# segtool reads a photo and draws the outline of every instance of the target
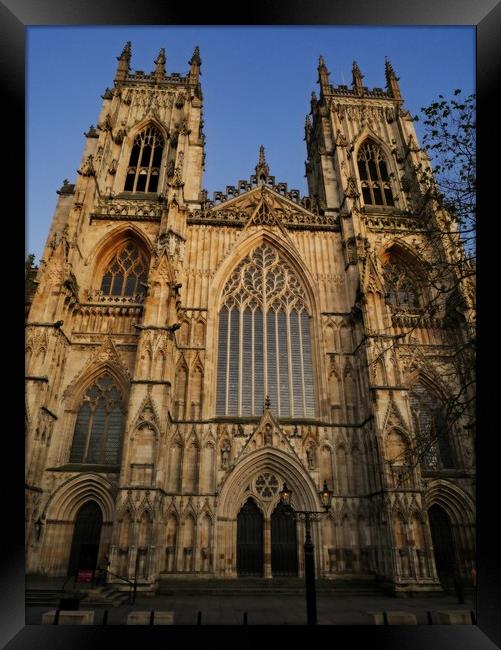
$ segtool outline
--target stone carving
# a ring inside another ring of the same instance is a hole
[[[224,441],[224,442],[221,448],[221,469],[228,469],[231,449],[231,447],[228,441]]]

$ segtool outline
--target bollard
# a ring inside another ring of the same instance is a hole
[[[202,613],[203,612],[199,611],[197,617],[197,625],[201,625]]]
[[[247,612],[244,612],[243,625],[247,625],[248,623],[248,617],[247,619],[248,615]]]
[[[59,621],[60,613],[60,609],[58,608],[55,613],[53,625],[58,625]]]
[[[389,625],[387,612],[385,611],[383,611],[383,624],[385,625]]]
[[[431,625],[433,624],[431,611],[427,611],[428,624]]]
[[[150,618],[149,625],[153,625],[154,623],[154,614],[155,614],[154,610],[151,610],[150,614]]]
[[[106,625],[108,620],[108,609],[107,609],[104,611],[102,625]]]

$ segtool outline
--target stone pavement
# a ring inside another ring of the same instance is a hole
[[[125,625],[128,613],[133,610],[163,610],[174,611],[174,620],[176,625],[197,625],[197,612],[201,612],[201,625],[242,625],[246,611],[248,625],[306,625],[306,604],[304,594],[275,593],[254,595],[217,593],[210,594],[185,593],[181,590],[163,595],[147,596],[138,593],[135,604],[108,608],[107,625]],[[317,596],[318,624],[323,625],[365,625],[369,623],[368,612],[397,610],[416,613],[418,624],[429,625],[427,612],[431,611],[435,623],[435,612],[443,610],[475,610],[473,595],[466,595],[464,604],[459,604],[457,597],[450,595],[417,596],[410,598],[397,598],[390,596],[365,596],[332,594],[318,591]],[[54,608],[35,606],[26,609],[26,624],[41,624],[42,613]],[[88,607],[95,610],[95,624],[102,624],[105,607]],[[86,609],[84,601],[80,609]]]

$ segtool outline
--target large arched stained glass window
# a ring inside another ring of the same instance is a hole
[[[107,373],[103,373],[87,391],[80,406],[77,418],[70,455],[70,462],[95,464],[118,465],[120,453],[123,423],[123,410],[121,393],[114,379]]]
[[[224,288],[219,320],[216,413],[220,415],[262,415],[266,395],[270,397],[271,409],[279,417],[306,417],[314,415],[314,398],[310,322],[304,290],[294,272],[272,247],[264,243],[247,256],[232,273]]]

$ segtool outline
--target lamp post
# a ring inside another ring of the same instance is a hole
[[[286,509],[287,513],[297,521],[304,520],[305,524],[304,563],[304,568],[306,595],[307,621],[308,626],[317,624],[317,616],[315,582],[314,547],[312,540],[311,533],[311,521],[318,521],[321,516],[326,514],[330,510],[333,492],[329,489],[325,480],[324,485],[322,490],[319,494],[324,511],[307,511],[293,510],[290,504],[292,491],[284,484],[282,491],[279,493],[281,502]]]

